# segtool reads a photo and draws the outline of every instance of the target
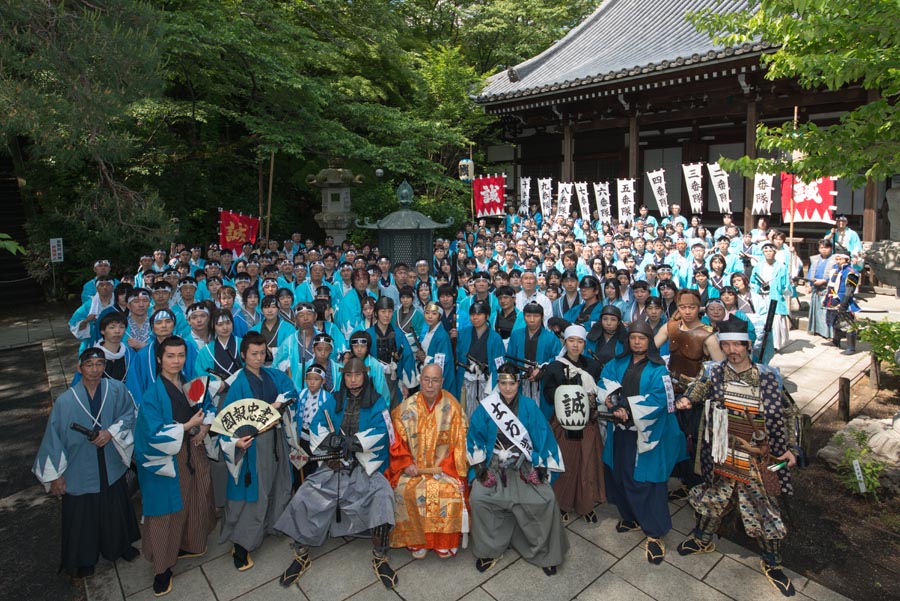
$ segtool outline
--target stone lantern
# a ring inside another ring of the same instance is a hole
[[[314,215],[315,221],[325,230],[326,234],[333,237],[335,244],[339,245],[345,240],[347,233],[354,222],[356,216],[351,210],[350,188],[354,185],[363,184],[363,176],[359,175],[354,176],[353,172],[349,169],[342,168],[342,161],[335,160],[317,174],[307,176],[307,184],[321,189],[322,211]]]
[[[356,221],[357,227],[378,230],[378,246],[381,253],[388,256],[393,263],[403,262],[411,266],[420,258],[430,260],[433,256],[433,230],[453,225],[452,217],[447,223],[439,223],[424,215],[409,208],[413,198],[413,189],[405,179],[397,190],[397,197],[401,208],[373,224],[367,218],[365,222]]]

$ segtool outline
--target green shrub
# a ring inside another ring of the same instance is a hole
[[[879,362],[888,362],[890,372],[895,375],[900,375],[900,367],[895,363],[894,355],[900,347],[900,322],[892,322],[885,318],[878,322],[867,319],[859,320],[855,326],[861,340],[871,344],[873,353]]]
[[[875,458],[871,448],[868,443],[870,438],[869,434],[862,430],[848,431],[849,441],[844,433],[837,434],[834,439],[835,443],[843,449],[843,456],[837,467],[839,477],[844,486],[853,494],[860,494],[866,497],[879,501],[878,491],[881,487],[880,476],[887,466],[884,462]],[[866,492],[860,493],[859,482],[853,465],[853,461],[858,461],[861,469]]]

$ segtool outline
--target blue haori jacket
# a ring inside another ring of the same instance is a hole
[[[143,400],[139,408],[134,434],[135,442],[135,460],[142,496],[143,514],[149,516],[165,515],[177,512],[183,508],[180,489],[177,458],[186,434],[183,425],[175,421],[172,414],[172,402],[161,378],[157,378],[148,389],[144,391]],[[215,411],[208,393],[201,407],[207,415],[205,422],[211,423]]]
[[[239,449],[236,445],[236,439],[219,433],[217,440],[223,452],[229,474],[226,494],[228,499],[233,501],[258,502],[257,448],[254,440],[246,450]],[[220,411],[237,400],[255,397],[243,368],[238,372],[223,401]],[[260,370],[270,376],[281,400],[294,399],[298,397],[297,391],[287,375],[273,368],[264,367]],[[286,428],[279,424],[274,435],[283,437],[286,442],[291,443]],[[292,423],[296,416],[296,408],[294,403],[284,411],[291,412],[288,421]],[[249,484],[244,483],[247,472],[251,475]]]
[[[379,395],[376,401],[369,407],[360,408],[358,431],[355,435],[363,450],[355,454],[360,466],[370,475],[376,472],[383,474],[388,467],[389,449],[395,437],[387,399],[383,396]],[[329,395],[320,406],[310,425],[310,447],[313,452],[328,453],[329,451],[319,448],[331,433],[340,433],[344,416],[343,405],[341,411],[337,411],[337,401],[333,396]]]
[[[553,473],[561,473],[565,471],[564,463],[555,438],[547,420],[541,412],[536,400],[520,395],[518,399],[517,417],[528,433],[533,447],[532,455],[529,459],[534,467],[542,467]],[[468,478],[471,483],[475,475],[474,466],[481,464],[490,465],[498,433],[498,426],[484,407],[483,403],[479,403],[472,415],[467,434],[467,458],[470,466]],[[493,393],[487,397],[487,402],[503,402],[498,393]]]
[[[100,476],[96,447],[89,442],[87,437],[70,429],[71,423],[77,423],[90,430],[97,426],[108,431],[112,436],[112,441],[103,447],[107,471],[107,484],[112,485],[125,473],[131,461],[134,439],[135,406],[125,386],[120,381],[103,378],[98,387],[101,405],[96,422],[90,412],[90,399],[83,384],[75,384],[58,397],[54,404],[33,466],[32,471],[48,491],[52,482],[62,476],[66,477],[66,494],[73,495],[99,493],[101,489]]]
[[[487,362],[489,371],[487,385],[487,390],[493,390],[497,384],[497,370],[505,361],[505,348],[502,339],[498,333],[488,326],[487,335]],[[459,330],[457,342],[456,361],[462,364],[468,364],[468,355],[475,329],[470,325]],[[457,370],[456,382],[457,390],[451,391],[457,399],[464,384],[466,370],[459,366]]]
[[[156,360],[156,336],[151,334],[150,341],[140,350],[136,354],[129,370],[126,375],[126,385],[134,398],[135,403],[140,406],[145,393],[158,379]],[[182,373],[187,382],[195,377],[194,371],[197,360],[197,354],[196,345],[188,343],[186,339],[186,358]]]
[[[393,323],[389,326],[393,329],[397,346],[402,352],[400,357],[396,364],[396,375],[398,382],[408,389],[418,386],[418,373],[416,369],[415,357],[404,332]],[[373,349],[369,352],[373,357],[377,359],[377,337],[376,326],[372,325],[367,331],[371,337]],[[398,403],[404,399],[398,398],[393,401]],[[391,376],[385,374],[386,378]],[[398,397],[400,395],[398,387]]]
[[[667,482],[675,464],[687,458],[686,443],[674,412],[674,398],[670,399],[666,385],[670,373],[665,365],[649,362],[643,370],[640,381],[641,399],[635,401],[629,400],[629,408],[638,431],[638,453],[635,459],[634,480],[641,482]],[[627,368],[632,360],[631,353],[625,353],[606,363],[601,375],[604,388],[609,392],[614,384],[620,384]],[[603,462],[612,467],[615,460],[613,449],[614,445],[608,442],[604,447]],[[612,440],[616,426],[610,421],[607,426],[607,440]]]

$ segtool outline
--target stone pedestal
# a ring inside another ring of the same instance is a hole
[[[890,240],[900,240],[900,187],[895,187],[887,189],[886,195],[888,210],[888,219],[890,223]]]
[[[307,184],[321,189],[322,211],[314,215],[315,221],[325,230],[327,235],[332,236],[335,244],[339,245],[346,239],[347,233],[355,222],[356,216],[351,210],[351,199],[350,190],[352,185],[363,183],[363,177],[359,175],[355,176],[351,170],[341,168],[339,162],[335,162],[332,166],[322,170],[317,174],[307,176]]]

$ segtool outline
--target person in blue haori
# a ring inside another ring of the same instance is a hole
[[[366,296],[377,297],[369,291],[369,274],[364,268],[356,268],[353,272],[352,280],[354,289],[343,296],[335,316],[334,321],[344,336],[348,338],[363,318],[362,303]]]
[[[424,365],[434,363],[441,367],[443,374],[443,388],[451,393],[457,389],[455,357],[453,352],[452,343],[448,333],[442,325],[441,318],[443,312],[441,306],[436,302],[431,301],[425,305],[424,310],[425,325],[419,334],[420,348],[416,353],[417,364]]]
[[[491,310],[488,304],[483,302],[475,302],[468,309],[469,325],[459,330],[456,352],[457,373],[456,384],[461,389],[453,393],[459,398],[470,418],[478,403],[496,384],[497,368],[504,363],[504,346],[500,335],[488,326],[488,318]]]
[[[556,575],[558,566],[562,564],[569,545],[555,495],[549,483],[553,475],[565,470],[557,444],[546,419],[539,409],[535,400],[520,395],[516,365],[504,364],[499,369],[498,389],[479,402],[471,417],[467,437],[467,456],[470,467],[469,471],[473,553],[478,571],[484,572],[492,568],[510,546],[527,562],[542,568],[547,576]]]
[[[469,316],[471,307],[476,303],[488,304],[490,312],[488,316],[488,321],[492,329],[494,317],[499,309],[499,302],[495,295],[490,294],[491,276],[487,271],[480,271],[473,274],[471,281],[474,285],[475,293],[465,298],[459,302],[457,315],[459,320],[458,327],[460,331],[464,328],[470,325]]]
[[[77,578],[91,576],[100,555],[111,562],[121,558],[131,562],[140,554],[132,545],[140,536],[137,520],[130,503],[125,475],[131,460],[133,449],[134,404],[128,391],[121,382],[103,377],[106,360],[102,350],[94,347],[81,352],[77,368],[81,380],[55,399],[32,471],[51,495],[61,498],[61,550],[60,569]]]
[[[676,463],[686,459],[686,443],[675,415],[674,393],[668,370],[655,345],[652,328],[645,321],[631,324],[628,335],[628,350],[607,363],[601,375],[605,392],[605,403],[614,415],[614,420],[607,423],[607,439],[603,453],[606,475],[606,490],[608,498],[618,508],[621,518],[615,529],[621,533],[641,530],[646,535],[645,556],[651,564],[661,564],[665,554],[663,538],[672,527],[668,503],[667,481]]]
[[[294,411],[285,413],[286,422],[285,428],[289,443],[292,463],[300,472],[300,484],[317,469],[317,464],[309,459],[312,454],[310,446],[310,426],[319,408],[328,402],[333,402],[333,394],[325,388],[327,372],[325,367],[316,363],[311,363],[305,370],[304,379],[305,387],[300,389],[296,407]],[[290,415],[290,422],[286,421]]]
[[[207,539],[216,522],[209,462],[203,442],[213,420],[214,410],[208,394],[200,404],[193,406],[184,393],[185,380],[181,374],[186,362],[187,346],[182,338],[170,336],[154,346],[156,366],[159,376],[145,392],[138,414],[134,432],[135,448],[134,456],[142,495],[143,527],[142,547],[145,558],[152,563],[154,572],[153,591],[156,596],[166,595],[172,588],[172,570],[178,559],[202,556],[206,551]]]
[[[99,321],[99,330],[101,337],[93,346],[104,352],[106,360],[104,371],[104,376],[124,383],[135,359],[136,354],[123,340],[127,325],[127,318],[124,313],[116,311],[109,311],[102,316]],[[80,375],[76,374],[73,384],[77,382]]]
[[[602,308],[599,318],[590,329],[587,334],[584,353],[604,364],[623,351],[627,336],[626,330],[623,322],[622,313],[617,307],[608,305]]]
[[[839,348],[841,339],[845,334],[847,338],[847,346],[843,354],[850,355],[856,352],[857,333],[849,329],[855,319],[854,314],[859,311],[859,307],[855,301],[854,294],[860,278],[859,274],[851,265],[851,256],[849,251],[842,247],[837,247],[834,252],[835,262],[835,267],[828,281],[824,302],[826,309],[826,319],[833,332],[831,344]]]
[[[279,348],[289,340],[295,339],[296,327],[280,318],[278,300],[274,295],[268,295],[262,298],[261,305],[263,319],[251,328],[248,333],[253,332],[261,333],[264,337],[270,354],[270,358],[275,356]]]
[[[132,367],[128,372],[125,382],[137,405],[142,403],[143,394],[158,380],[158,369],[157,349],[161,343],[175,332],[176,326],[176,316],[168,309],[161,309],[154,312],[149,319],[151,327],[151,336],[149,341],[135,356]],[[187,359],[183,366],[183,376],[188,381],[194,377],[194,370],[196,362],[196,354],[193,345],[187,345]]]
[[[840,246],[847,250],[852,259],[858,257],[862,254],[862,243],[858,234],[848,227],[848,219],[846,215],[838,215],[835,219],[835,225],[825,237],[826,239],[830,239],[834,247]],[[862,261],[856,264],[850,264],[855,269],[860,270],[862,266]]]
[[[225,309],[216,309],[212,314],[211,319],[213,323],[214,333],[213,339],[199,351],[195,365],[195,373],[198,377],[213,373],[224,379],[228,378],[240,369],[242,364],[239,354],[241,338],[234,335],[234,318],[231,312]]]
[[[279,424],[253,436],[234,437],[222,434],[218,435],[218,442],[223,452],[229,472],[225,510],[220,539],[233,543],[232,557],[235,568],[242,572],[253,567],[251,552],[258,548],[266,534],[275,533],[274,524],[289,502],[291,495],[292,475],[290,459],[289,436],[286,425]],[[297,391],[289,378],[277,369],[264,367],[268,352],[265,338],[259,333],[250,332],[242,340],[240,349],[244,368],[237,373],[219,410],[220,414],[227,412],[229,405],[239,400],[250,398],[266,404],[273,410],[282,413],[291,412],[290,418],[294,417],[290,402],[297,399]]]
[[[522,367],[521,391],[524,396],[539,402],[543,397],[543,369],[551,362],[555,360],[561,349],[560,337],[544,326],[544,306],[537,302],[530,302],[522,308],[525,327],[514,330],[511,335],[507,346],[506,359]]]
[[[601,311],[604,307],[600,300],[601,289],[600,282],[594,275],[588,275],[583,277],[578,286],[581,298],[581,302],[570,309],[564,316],[566,320],[574,324],[581,325],[588,331],[600,317]]]
[[[418,386],[418,375],[412,350],[404,333],[394,322],[394,301],[387,297],[382,297],[376,301],[376,322],[367,331],[372,340],[372,355],[376,357],[384,374],[389,392],[389,401],[391,409],[396,406],[408,395],[408,391]]]
[[[772,242],[767,242],[762,245],[763,260],[758,262],[754,267],[750,279],[750,288],[753,294],[753,304],[757,309],[757,314],[763,319],[768,312],[771,301],[776,301],[775,310],[776,315],[774,319],[772,331],[774,348],[778,351],[785,347],[789,342],[790,322],[789,300],[793,291],[787,267],[783,263],[776,261],[776,247]]]
[[[318,469],[302,483],[274,527],[293,540],[293,559],[280,578],[281,586],[290,587],[311,567],[310,548],[322,546],[329,535],[336,537],[370,534],[373,545],[372,566],[380,582],[389,589],[397,585],[397,576],[388,561],[390,531],[395,522],[393,490],[383,473],[388,466],[389,448],[395,437],[388,406],[388,400],[377,392],[368,378],[368,367],[359,358],[349,358],[343,369],[343,387],[334,396],[321,403],[309,426],[311,460],[321,457]]]
[[[95,291],[74,313],[68,322],[71,333],[80,341],[79,351],[83,351],[96,343],[101,337],[98,325],[101,317],[108,312],[115,311],[115,298],[113,294],[114,280],[107,275],[98,275],[92,282],[95,286]]]
[[[94,268],[95,277],[87,281],[83,286],[80,299],[83,304],[91,300],[97,292],[96,283],[102,279],[111,281],[113,287],[118,284],[118,280],[110,276],[110,261],[103,259],[95,261]]]
[[[832,332],[826,321],[826,310],[824,306],[824,300],[829,279],[835,264],[835,260],[833,256],[833,243],[828,239],[823,239],[818,242],[818,254],[810,255],[810,262],[806,278],[809,289],[809,304],[807,332],[826,338],[832,338]]]

